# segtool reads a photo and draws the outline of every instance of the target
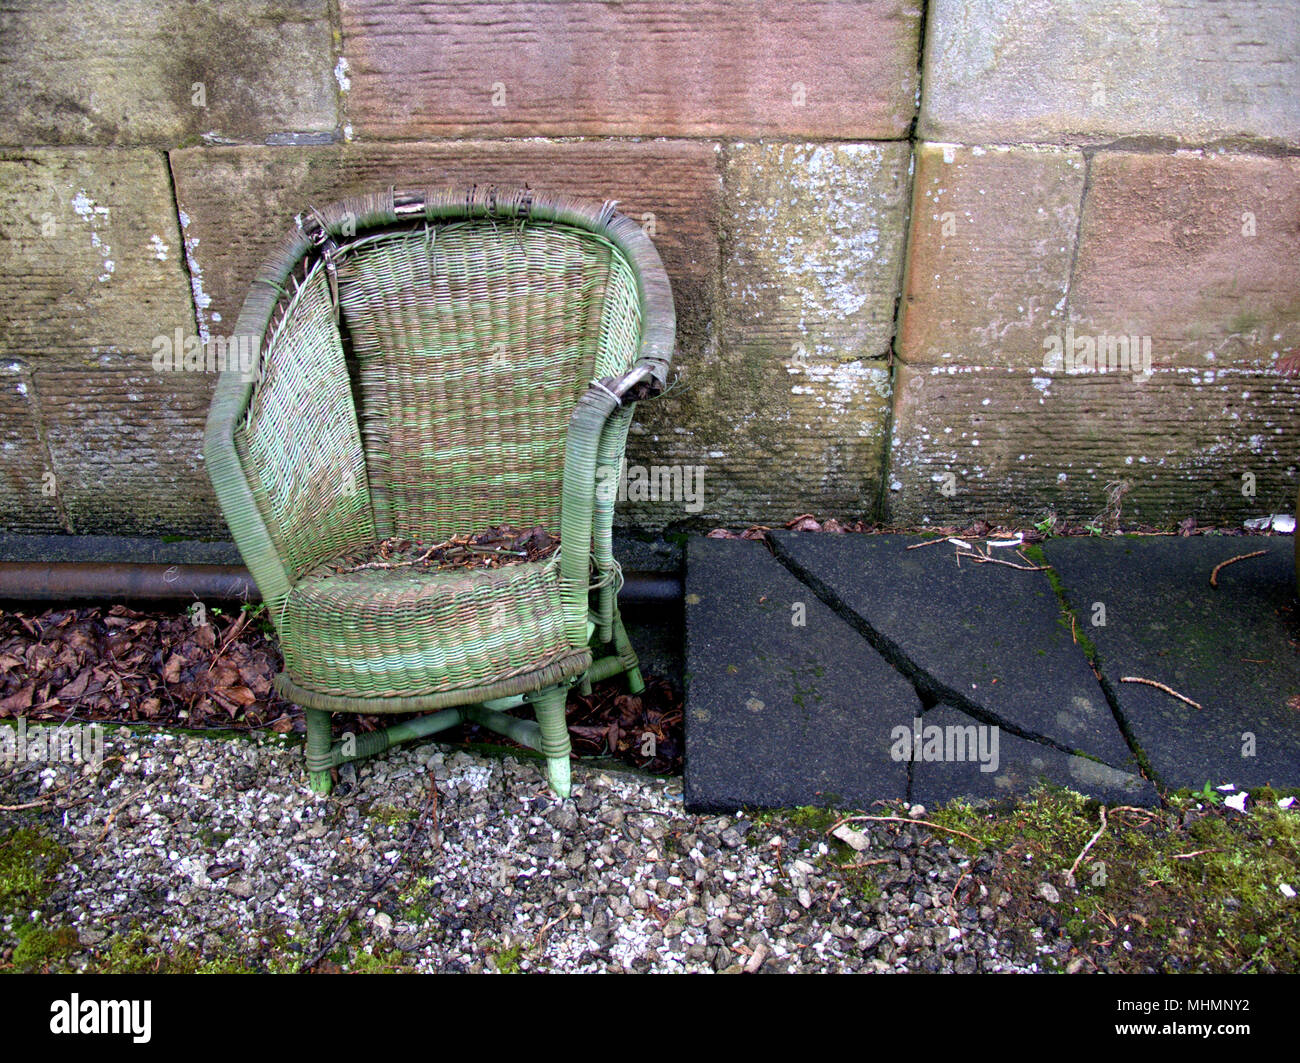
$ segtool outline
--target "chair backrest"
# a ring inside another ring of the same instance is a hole
[[[291,243],[285,253],[302,256],[293,291],[281,291],[261,339],[261,367],[234,439],[262,517],[293,577],[349,547],[394,535],[430,542],[500,524],[558,529],[566,430],[573,407],[592,379],[618,375],[632,366],[641,348],[643,296],[628,256],[583,213],[552,208],[545,217],[529,217],[527,193],[518,194],[505,218],[499,203],[440,216],[422,197],[422,212],[400,217],[392,194],[338,203],[305,227],[323,252],[313,255],[311,241]]]
[[[620,374],[631,367],[639,348],[640,318],[635,280],[620,250],[593,231],[551,222],[516,224],[488,219],[469,219],[358,238],[338,259],[338,288],[344,333],[355,361],[360,425],[376,522],[381,532],[430,542],[499,524],[558,528],[566,428],[575,403],[592,379]]]

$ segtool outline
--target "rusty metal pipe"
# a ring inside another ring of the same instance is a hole
[[[0,562],[0,600],[35,602],[69,602],[133,600],[142,601],[186,600],[218,601],[233,600],[258,601],[261,597],[246,568],[238,565],[196,564],[165,565],[161,564],[108,562]],[[682,600],[682,581],[677,575],[653,572],[627,572],[620,596],[621,605],[636,607],[678,605]]]

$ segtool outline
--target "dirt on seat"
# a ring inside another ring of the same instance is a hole
[[[436,544],[421,543],[405,538],[391,538],[351,551],[325,562],[315,570],[316,575],[341,574],[370,569],[412,568],[416,571],[444,571],[452,569],[493,569],[512,564],[541,561],[551,556],[559,548],[559,537],[540,527],[524,529],[504,525],[481,532],[455,536]]]

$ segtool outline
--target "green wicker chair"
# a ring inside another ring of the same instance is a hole
[[[623,673],[634,694],[644,685],[615,601],[622,578],[610,546],[615,484],[636,402],[663,391],[674,344],[675,320],[670,287],[657,253],[638,225],[602,204],[477,188],[357,197],[301,217],[255,278],[234,332],[256,344],[255,371],[233,365],[220,375],[207,423],[205,459],[218,502],[276,627],[285,663],[276,689],[306,710],[306,760],[313,791],[330,792],[331,768],[469,720],[543,752],[554,792],[568,796],[570,746],[564,711],[567,689]],[[429,544],[503,525],[559,532],[560,550],[543,560],[467,570],[340,566],[336,560],[391,540]],[[331,713],[434,712],[385,729],[332,741]],[[505,714],[530,701],[537,722]]]

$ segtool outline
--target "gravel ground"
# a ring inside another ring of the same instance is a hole
[[[855,824],[863,832],[844,844],[807,816],[690,816],[683,810],[680,781],[576,766],[574,796],[561,802],[548,792],[536,761],[483,756],[429,744],[395,751],[356,770],[327,798],[307,790],[300,748],[268,735],[261,741],[108,731],[101,772],[64,764],[0,765],[0,804],[7,806],[6,827],[34,827],[67,853],[36,906],[9,912],[0,924],[0,961],[11,964],[24,920],[76,931],[56,969],[121,970],[123,941],[132,941],[165,970],[185,954],[222,969],[293,970],[306,963],[323,970],[496,971],[1033,971],[1052,950],[1036,928],[1001,933],[998,909],[1011,900],[990,884],[998,857],[949,844],[960,839],[906,824]],[[896,806],[874,812],[908,815]]]

